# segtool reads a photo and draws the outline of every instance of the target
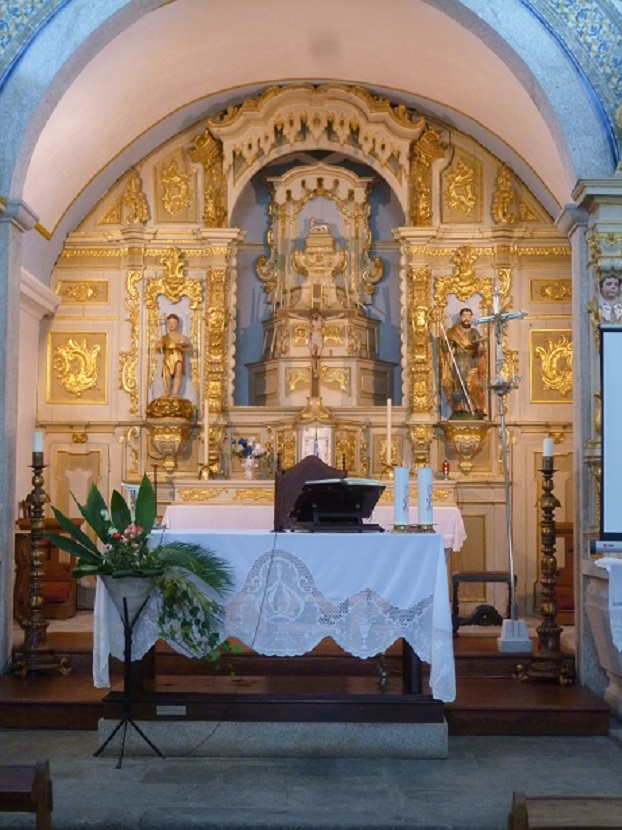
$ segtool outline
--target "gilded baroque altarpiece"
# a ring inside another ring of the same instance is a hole
[[[524,379],[506,401],[515,471],[527,467],[527,457],[548,430],[539,425],[545,404],[556,403],[548,422],[563,445],[568,440],[571,391],[567,385],[571,360],[569,247],[550,219],[512,171],[468,136],[355,86],[277,86],[184,131],[128,170],[68,239],[52,279],[61,302],[45,343],[46,385],[38,416],[56,447],[74,449],[86,434],[85,459],[96,437],[101,464],[84,463],[89,477],[108,476],[109,486],[138,479],[145,471],[157,476],[163,505],[183,492],[240,489],[265,489],[276,463],[290,467],[319,436],[326,461],[361,476],[386,476],[387,462],[440,469],[446,459],[450,466],[449,490],[473,516],[472,534],[481,541],[482,514],[490,547],[500,542],[497,500],[500,487],[498,416],[486,386],[498,355],[490,331],[476,320],[491,311],[496,286],[503,310],[527,309],[528,316],[503,328],[502,372]],[[450,331],[459,331],[465,308],[471,314],[471,363],[455,359]],[[179,395],[167,395],[164,351],[171,329],[177,342]],[[230,450],[242,437],[264,449],[249,480],[239,457]],[[387,442],[387,398],[392,400],[391,442]]]

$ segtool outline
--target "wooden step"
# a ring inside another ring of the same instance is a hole
[[[610,708],[604,701],[585,687],[579,686],[561,686],[557,683],[532,680],[519,681],[509,678],[461,678],[457,684],[456,701],[445,705],[445,714],[451,735],[607,735],[610,723]]]
[[[157,676],[131,703],[131,716],[140,721],[191,721],[395,723],[444,723],[443,704],[428,695],[406,695],[401,693],[401,683],[392,683],[386,691],[381,691],[373,678],[359,677],[323,677],[274,676],[249,678],[181,676]],[[103,717],[108,720],[120,720],[123,715],[123,689],[121,684],[107,695],[103,702]]]
[[[609,725],[609,708],[601,699],[582,687],[561,687],[554,683],[531,680],[520,682],[512,679],[518,663],[528,664],[529,655],[499,653],[496,640],[499,631],[492,629],[489,636],[461,636],[454,641],[457,679],[457,700],[443,707],[451,735],[563,734],[582,735],[606,735]],[[380,659],[359,660],[343,653],[332,641],[324,641],[316,651],[301,658],[261,658],[245,649],[242,654],[224,658],[218,667],[180,657],[162,642],[156,646],[155,661],[159,692],[172,694],[171,677],[176,685],[175,694],[189,695],[194,707],[203,691],[202,682],[237,684],[233,694],[246,697],[245,707],[255,718],[266,701],[257,699],[251,707],[249,694],[291,695],[293,689],[298,694],[329,694],[340,712],[345,702],[339,699],[345,694],[367,694],[371,699],[367,716],[382,699],[377,685]],[[93,689],[91,672],[92,634],[48,634],[48,645],[60,656],[67,656],[74,671],[68,676],[0,677],[0,727],[62,729],[95,729],[103,711],[108,689]],[[401,702],[401,648],[398,643],[387,652],[386,663],[390,683],[384,701],[395,695],[393,713],[401,706],[412,715],[412,702]],[[111,661],[112,685],[122,682],[122,667],[119,661]],[[361,696],[358,702],[359,716],[363,708]],[[424,664],[424,683],[428,673]],[[230,689],[218,693],[231,694]]]

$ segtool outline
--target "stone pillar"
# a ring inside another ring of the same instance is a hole
[[[602,273],[613,266],[618,273],[622,272],[622,176],[618,179],[580,180],[573,192],[575,205],[567,207],[557,220],[558,227],[567,234],[572,247],[574,410],[573,414],[574,430],[573,440],[575,495],[574,525],[576,558],[575,577],[577,648],[577,668],[580,681],[598,693],[602,693],[603,675],[596,649],[593,633],[587,621],[586,600],[590,579],[587,563],[589,556],[589,536],[597,534],[599,526],[599,481],[601,450],[598,394],[600,390],[599,347],[596,321],[590,311],[594,304],[595,288]]]
[[[24,202],[8,200],[5,205],[0,204],[0,334],[4,347],[0,359],[0,411],[1,415],[0,438],[0,526],[0,588],[0,670],[6,666],[10,654],[12,629],[12,591],[14,579],[14,526],[16,510],[15,478],[18,410],[18,393],[20,281],[22,234],[34,228],[37,218]]]

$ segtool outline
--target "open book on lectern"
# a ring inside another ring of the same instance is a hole
[[[361,478],[309,480],[303,486],[290,513],[293,530],[335,532],[380,532],[384,529],[380,525],[362,522],[370,517],[385,487],[380,481]]]

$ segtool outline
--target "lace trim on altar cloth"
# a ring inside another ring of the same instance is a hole
[[[226,610],[226,629],[229,636],[236,637],[263,655],[292,656],[311,651],[324,637],[330,637],[348,653],[360,658],[369,658],[386,651],[399,637],[407,640],[421,659],[432,665],[430,683],[436,697],[450,701],[455,695],[455,678],[453,664],[453,646],[451,632],[435,628],[433,618],[433,595],[424,596],[413,606],[406,608],[397,607],[371,589],[364,589],[337,603],[332,602],[319,590],[311,572],[301,560],[289,552],[277,549],[264,554],[256,560],[239,592],[228,604]]]

